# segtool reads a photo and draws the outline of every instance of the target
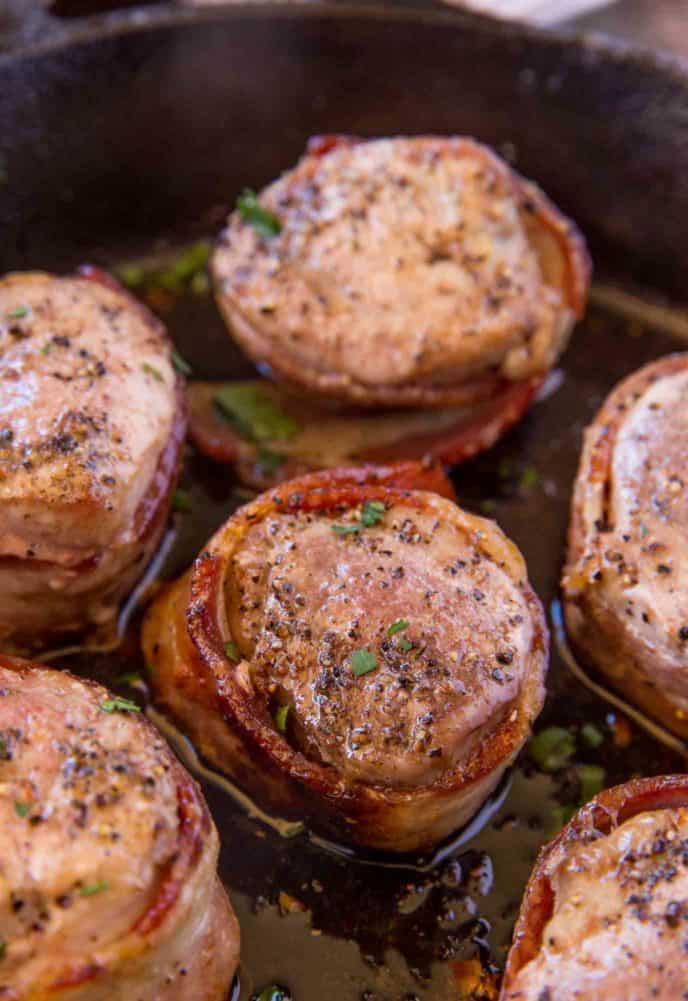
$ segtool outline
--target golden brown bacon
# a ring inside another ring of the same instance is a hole
[[[54,998],[64,1001],[188,1001],[225,1001],[238,962],[239,936],[238,923],[216,874],[219,839],[199,789],[149,722],[97,684],[27,662],[0,656],[0,975],[0,997],[13,1001]]]
[[[426,490],[428,469],[408,462],[401,467],[371,467],[310,474],[264,494],[235,513],[204,549],[189,573],[158,598],[145,621],[143,642],[157,696],[209,758],[273,810],[301,819],[332,836],[395,852],[427,848],[466,822],[485,799],[521,747],[542,704],[548,639],[541,607],[529,585],[521,555],[493,523],[464,512],[445,497]]]

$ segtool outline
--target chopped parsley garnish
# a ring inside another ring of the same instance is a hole
[[[573,735],[567,730],[555,725],[544,730],[531,739],[529,746],[530,755],[541,770],[545,772],[557,772],[566,766],[575,753],[576,745]]]
[[[146,279],[146,274],[145,270],[142,266],[135,264],[125,264],[116,270],[117,278],[128,288],[133,289],[142,286]]]
[[[376,670],[378,666],[375,656],[366,648],[360,648],[353,652],[350,658],[350,663],[354,676],[359,677]]]
[[[160,371],[148,362],[144,362],[141,367],[144,373],[151,375],[155,379],[160,382],[164,382],[164,379]]]
[[[53,342],[49,341],[44,344],[40,350],[42,355],[47,355],[51,353],[52,347],[52,343]]]
[[[287,720],[290,709],[290,705],[283,705],[278,707],[275,713],[275,723],[277,728],[280,733],[286,733]]]
[[[339,536],[352,536],[361,531],[361,522],[352,522],[352,525],[332,525],[332,532],[335,532]]]
[[[262,448],[258,450],[257,463],[261,471],[264,475],[268,475],[274,472],[283,465],[286,460],[285,456],[270,450]]]
[[[23,802],[15,801],[15,811],[18,817],[23,818],[27,817],[31,809],[30,804]]]
[[[119,676],[115,679],[118,684],[135,685],[143,680],[141,675],[136,672],[126,672]]]
[[[169,267],[159,273],[158,280],[160,285],[173,291],[177,291],[184,283],[192,281],[195,276],[204,270],[210,255],[210,244],[206,241],[199,241],[180,252]]]
[[[192,511],[192,503],[190,495],[184,490],[179,489],[175,491],[173,498],[173,508],[175,511],[188,512]]]
[[[16,307],[7,313],[7,317],[11,319],[19,319],[24,318],[29,314],[30,310],[28,305],[23,304]]]
[[[227,641],[225,644],[225,656],[231,661],[237,663],[241,660],[239,649],[236,643],[232,641]]]
[[[138,260],[125,262],[114,270],[118,278],[128,289],[144,289],[144,291],[160,289],[173,293],[182,293],[187,285],[195,293],[201,289],[196,279],[203,278],[203,292],[208,290],[209,285],[205,269],[210,253],[210,244],[206,241],[199,241],[175,253],[165,253]]]
[[[176,371],[183,375],[189,377],[192,373],[192,369],[190,365],[176,349],[173,349],[171,357],[172,363]]]
[[[132,701],[119,696],[114,696],[111,698],[103,700],[100,704],[100,709],[107,713],[122,712],[141,712],[141,707]]]
[[[582,805],[588,802],[604,788],[606,777],[606,771],[602,766],[583,764],[578,767],[578,772],[580,783],[580,800]]]
[[[247,187],[237,199],[236,206],[243,220],[253,226],[261,236],[268,238],[278,235],[281,231],[282,225],[278,217],[259,203],[256,193]]]
[[[273,984],[266,987],[259,993],[253,994],[250,1001],[292,1001],[291,996],[286,990]]]
[[[89,897],[99,893],[109,888],[109,883],[104,880],[82,885],[79,889],[80,896]]]
[[[386,510],[386,506],[383,501],[377,500],[368,500],[363,503],[360,519],[358,521],[346,524],[334,524],[332,527],[334,532],[340,535],[344,535],[357,533],[363,528],[371,527],[379,523],[384,516]]]
[[[362,509],[361,522],[364,527],[369,527],[373,526],[381,521],[386,511],[386,505],[380,500],[365,501]]]
[[[596,749],[604,743],[605,737],[601,730],[594,723],[585,723],[581,729],[580,734],[585,744],[594,749]]]
[[[409,652],[413,647],[413,643],[406,638],[406,637],[401,636],[397,642],[397,646],[404,652]]]
[[[389,636],[391,637],[407,629],[410,624],[409,621],[402,618],[396,620],[389,626],[387,631]]]
[[[290,440],[300,429],[298,423],[280,408],[263,386],[253,384],[230,383],[223,386],[214,396],[214,403],[223,418],[233,425],[241,436],[251,441]]]
[[[528,465],[522,471],[519,482],[519,490],[524,493],[528,492],[540,483],[540,475],[537,469],[533,465]]]

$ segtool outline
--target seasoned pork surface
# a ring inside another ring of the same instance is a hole
[[[174,757],[162,738],[140,715],[99,686],[26,662],[0,659],[0,997],[20,1001],[55,995],[70,1001],[170,1001],[194,997],[194,1001],[224,1001],[238,958],[238,925],[215,872],[219,840],[199,790]]]
[[[688,490],[684,460],[688,451],[688,355],[675,355],[655,362],[629,377],[614,390],[587,432],[573,502],[568,561],[563,581],[568,626],[578,647],[609,676],[615,685],[678,732],[688,734]]]
[[[159,697],[198,742],[206,755],[263,800],[338,837],[401,852],[429,846],[466,822],[494,787],[527,736],[542,703],[548,641],[541,607],[529,586],[522,557],[494,524],[461,511],[451,500],[412,486],[406,463],[402,490],[392,467],[326,471],[288,482],[236,512],[205,548],[190,572],[156,601],[144,625],[144,646]],[[419,484],[428,473],[418,465]]]
[[[543,894],[532,899],[546,903],[532,927],[528,928],[528,893],[515,936],[532,933],[535,946],[528,961],[507,974],[501,1001],[650,1001],[678,1001],[686,991],[686,925],[688,890],[688,810],[684,804],[635,812],[626,819],[612,814],[612,826],[594,824],[592,815],[568,830],[540,858],[533,879],[543,881]],[[647,784],[660,780],[643,780]]]
[[[3,595],[0,635],[9,639],[75,628],[111,617],[119,600],[143,570],[164,525],[167,501],[175,480],[184,421],[180,387],[171,363],[171,348],[163,328],[153,316],[116,285],[84,276],[58,278],[39,272],[9,275],[0,281],[0,571]]]
[[[502,385],[547,372],[564,347],[576,316],[583,310],[590,270],[582,238],[535,187],[526,183],[487,148],[469,139],[424,137],[359,141],[334,137],[313,144],[298,164],[261,193],[260,204],[278,220],[270,236],[235,211],[212,261],[218,300],[234,335],[253,358],[272,367],[277,375],[322,392],[369,405],[439,405],[472,403],[496,394]]]

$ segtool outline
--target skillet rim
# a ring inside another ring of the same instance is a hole
[[[45,12],[42,28],[55,25],[53,37],[22,39],[20,28],[16,39],[16,46],[12,51],[0,52],[0,69],[34,58],[84,45],[129,35],[215,21],[268,20],[277,16],[290,21],[307,21],[327,17],[339,20],[358,19],[375,23],[392,20],[398,23],[450,25],[480,34],[544,46],[561,44],[594,57],[620,64],[629,62],[669,75],[676,74],[688,87],[688,57],[599,32],[563,28],[545,29],[517,21],[509,21],[451,7],[440,0],[432,0],[427,4],[420,0],[391,0],[387,4],[382,0],[288,0],[224,0],[199,6],[186,5],[173,7],[151,5],[66,20]]]

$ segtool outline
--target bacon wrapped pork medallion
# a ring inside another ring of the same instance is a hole
[[[582,236],[538,188],[522,179],[486,147],[468,138],[427,137],[363,140],[346,137],[314,139],[300,162],[256,197],[246,192],[221,237],[212,264],[218,302],[233,335],[251,358],[270,369],[276,376],[314,392],[368,407],[481,407],[503,397],[512,423],[515,397],[525,410],[534,389],[562,352],[575,320],[584,310],[589,280],[589,261]]]
[[[688,541],[688,354],[665,357],[630,376],[614,389],[587,431],[573,499],[567,564],[563,578],[566,623],[576,648],[603,671],[614,686],[678,734],[688,738],[688,555],[683,544]]]
[[[216,534],[187,574],[157,599],[144,623],[144,647],[156,694],[197,744],[203,754],[276,812],[298,818],[336,838],[397,852],[428,848],[465,823],[490,793],[526,739],[543,702],[548,637],[540,603],[530,587],[521,555],[495,524],[461,510],[445,496],[424,489],[429,471],[411,462],[400,469],[368,467],[311,474],[281,485],[238,510]]]
[[[98,685],[24,661],[0,657],[0,999],[19,1001],[225,1001],[238,962],[239,932],[236,918],[216,874],[219,839],[199,789],[152,726],[136,712],[136,705],[114,696]]]
[[[583,808],[539,856],[524,897],[502,986],[501,1001],[678,1001],[686,996],[688,924],[688,776],[639,779],[603,792]]]
[[[181,382],[171,364],[171,345],[161,324],[108,276],[92,271],[63,279],[39,272],[11,274],[0,280],[0,642],[5,650],[39,646],[68,632],[112,623],[120,602],[143,571],[161,539],[178,470],[186,419]]]

